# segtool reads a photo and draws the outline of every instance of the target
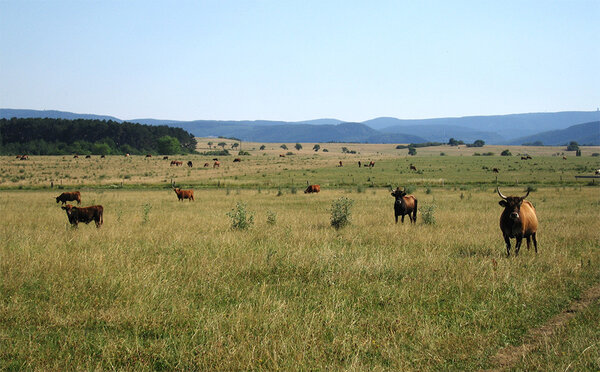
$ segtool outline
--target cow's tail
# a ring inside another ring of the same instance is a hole
[[[413,220],[415,224],[417,220],[417,210],[418,202],[416,198],[415,198],[413,214]]]

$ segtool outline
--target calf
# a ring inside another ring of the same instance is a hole
[[[408,215],[411,222],[416,224],[417,216],[417,199],[412,195],[406,195],[406,192],[397,187],[397,189],[390,194],[395,198],[394,208],[395,218],[395,223],[397,224],[399,215],[401,218],[401,222],[404,223],[404,216]]]
[[[81,204],[81,195],[79,191],[76,191],[72,192],[64,192],[56,198],[56,203],[62,202],[63,206],[68,201],[77,201],[78,204]]]
[[[535,209],[529,201],[523,200],[529,195],[529,190],[524,197],[512,196],[504,196],[497,187],[497,191],[502,200],[498,203],[505,208],[500,218],[500,226],[506,245],[507,253],[507,257],[510,256],[510,249],[511,247],[510,238],[516,238],[515,251],[515,255],[518,255],[523,238],[525,237],[527,241],[527,248],[529,249],[531,237],[537,254],[537,242],[536,235],[538,226],[538,222]]]
[[[69,204],[65,205],[67,206],[60,207],[66,211],[68,219],[72,226],[77,227],[79,222],[82,222],[88,224],[92,221],[94,221],[98,229],[103,223],[103,207],[100,205],[78,208],[80,207],[75,207]]]
[[[193,190],[183,190],[179,188],[175,188],[174,191],[177,195],[179,201],[184,201],[182,200],[187,199],[190,201],[194,201],[194,199]]]

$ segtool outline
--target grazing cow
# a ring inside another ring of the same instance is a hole
[[[412,164],[410,164],[410,170],[418,171],[417,170],[417,168]]]
[[[92,221],[94,221],[98,229],[103,223],[103,207],[100,205],[91,206],[87,207],[75,207],[69,204],[65,206],[60,207],[65,210],[67,214],[69,221],[73,227],[77,227],[79,222],[82,222],[88,224]]]
[[[307,193],[319,193],[320,191],[320,185],[309,185],[305,191],[304,190],[305,195]]]
[[[91,155],[86,155],[85,158],[87,159],[91,158]]]
[[[148,154],[144,157],[149,158],[153,157],[152,156],[151,154]]]
[[[81,204],[81,195],[79,191],[76,191],[72,192],[64,192],[56,198],[56,203],[62,202],[63,206],[67,201],[77,201],[78,204]]]
[[[22,155],[18,155],[17,154],[16,159],[19,159],[24,156]]]
[[[204,163],[204,167],[209,167],[209,163]]]
[[[193,164],[192,161],[188,161],[187,164],[187,166],[191,168],[192,166],[193,168]]]
[[[213,165],[213,168],[218,168],[220,167],[220,163],[219,161],[215,161]]]
[[[398,187],[390,194],[395,198],[394,209],[395,219],[395,223],[397,224],[399,215],[401,218],[401,222],[404,223],[404,216],[408,215],[411,222],[416,224],[417,216],[417,208],[418,202],[416,198],[412,195],[406,195],[406,192]]]
[[[131,154],[127,153],[126,152],[125,157],[130,157],[130,155]]]
[[[279,157],[284,158],[285,158],[285,155],[284,154],[280,154]]]
[[[497,191],[502,200],[498,203],[505,208],[500,218],[500,226],[506,245],[507,253],[507,257],[510,256],[510,249],[511,247],[510,238],[516,238],[515,251],[515,255],[518,255],[523,238],[525,237],[527,241],[527,247],[529,250],[530,242],[532,237],[535,248],[537,254],[537,243],[536,234],[538,226],[538,222],[535,209],[529,201],[524,200],[529,194],[529,190],[524,197],[512,196],[504,196],[497,187]]]
[[[163,159],[164,160],[168,160],[169,157],[168,156],[164,156]]]
[[[499,169],[498,168],[494,168],[491,170],[495,173],[499,173]]]
[[[241,162],[241,158],[236,158],[232,161],[235,162]]]
[[[565,156],[562,157],[563,160],[567,160],[567,157]]]
[[[361,161],[358,161],[358,166],[360,169],[361,165]]]
[[[595,175],[600,175],[600,169],[598,169],[595,171]]]
[[[374,161],[370,161],[368,166],[371,168],[372,167],[374,167],[375,163]]]
[[[170,166],[176,165],[174,166],[179,166],[183,165],[183,162],[181,161],[172,160],[170,164]]]
[[[189,199],[189,201],[194,201],[194,199],[193,190],[183,190],[179,188],[174,188],[174,190],[177,195],[179,201],[183,201],[185,199]]]
[[[531,159],[533,158],[529,155],[527,155],[526,157],[527,159]]]
[[[101,158],[104,159],[105,157],[105,155],[101,155],[100,159]]]
[[[28,155],[24,155],[19,158],[21,160],[27,160],[29,159]]]
[[[79,158],[79,156],[78,155],[74,155],[73,158]]]
[[[214,158],[211,160],[215,161],[218,161],[218,158]]]

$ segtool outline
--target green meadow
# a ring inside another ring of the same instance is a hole
[[[542,148],[527,161],[520,160],[521,149],[510,147],[513,157],[498,157],[503,148],[463,149],[435,148],[419,149],[415,158],[391,145],[345,144],[358,154],[341,154],[340,144],[321,144],[330,151],[314,153],[311,143],[290,155],[275,144],[258,151],[260,144],[242,144],[252,154],[233,164],[233,157],[219,157],[222,167],[212,168],[212,156],[192,155],[168,158],[116,157],[99,158],[33,157],[26,161],[1,157],[0,208],[0,370],[470,370],[494,368],[494,356],[502,348],[523,343],[529,330],[545,324],[600,281],[600,187],[591,179],[576,180],[574,175],[592,175],[600,166],[599,148],[589,148],[578,158],[558,148]],[[512,367],[520,370],[600,370],[599,303],[596,299],[590,307],[575,316],[566,326]],[[519,256],[507,258],[499,226],[500,208],[495,188],[497,181],[505,194],[524,195],[526,186],[532,190],[528,198],[537,208],[539,253],[522,248]],[[63,191],[81,190],[83,205],[104,205],[104,225],[98,230],[91,224],[72,228],[55,199]],[[395,224],[389,187],[408,186],[419,201],[418,224]],[[331,227],[332,203],[342,197],[352,200],[349,226],[337,230]],[[171,184],[195,189],[195,202],[178,202]],[[234,229],[232,216],[239,202],[248,228]],[[320,194],[303,194],[307,182],[322,185]],[[194,161],[194,168],[169,166],[170,160]],[[358,168],[357,161],[376,161],[373,168]],[[495,156],[473,156],[474,152],[495,152]]]

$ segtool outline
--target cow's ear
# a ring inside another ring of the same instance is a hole
[[[507,207],[508,205],[506,201],[505,200],[501,200],[500,202],[499,200],[499,205],[503,207]]]

